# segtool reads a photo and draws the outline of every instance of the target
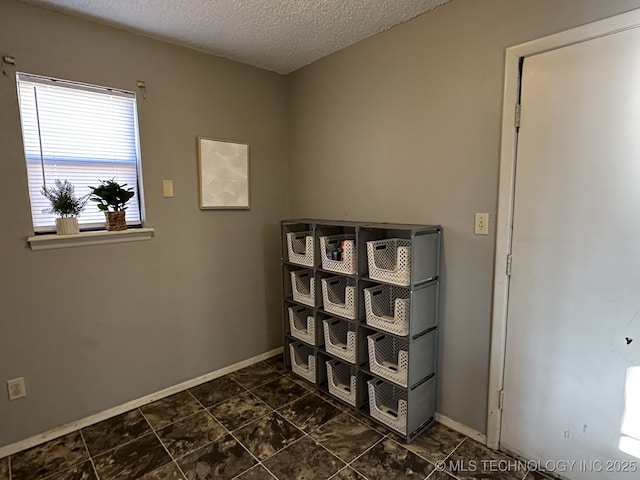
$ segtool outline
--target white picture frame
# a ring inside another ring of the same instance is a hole
[[[240,143],[203,137],[198,137],[198,160],[200,209],[250,209],[250,204],[249,145],[245,143]]]

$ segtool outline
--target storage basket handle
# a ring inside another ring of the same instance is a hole
[[[385,410],[387,411],[381,411],[382,414],[387,416],[388,417],[393,419],[396,420],[398,419],[398,414],[388,409]],[[379,409],[378,409],[379,411],[381,410]]]
[[[387,247],[387,245],[385,244],[381,245],[379,245],[375,247],[376,250],[380,250],[388,248]]]

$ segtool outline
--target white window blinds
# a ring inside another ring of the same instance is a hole
[[[137,193],[127,204],[126,217],[127,225],[141,225],[141,205],[138,194],[139,148],[135,94],[25,74],[18,73],[17,78],[24,147],[27,165],[33,224],[35,233],[55,230],[55,215],[42,212],[50,207],[48,200],[40,193],[43,186],[53,186],[55,179],[67,180],[74,185],[76,195],[81,196],[90,192],[89,186],[97,186],[101,180],[113,179],[120,184],[125,183]],[[95,202],[89,202],[78,218],[81,228],[105,227],[104,213],[98,209]]]

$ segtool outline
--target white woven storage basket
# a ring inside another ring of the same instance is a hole
[[[366,318],[366,323],[381,330],[402,336],[408,335],[409,331],[410,309],[410,293],[408,289],[392,286],[382,285],[364,289],[364,298]]]
[[[289,345],[290,351],[291,367],[293,372],[305,379],[313,383],[316,383],[315,362],[315,356],[313,353],[313,349],[302,344],[296,343],[292,343]]]
[[[357,271],[357,251],[355,247],[355,235],[344,234],[346,235],[323,236],[319,238],[320,242],[321,260],[323,269],[345,274],[355,274]],[[332,259],[332,253],[339,248],[343,248],[342,255],[342,260],[336,260]]]
[[[370,279],[378,280],[402,286],[410,286],[411,240],[394,238],[391,239],[367,242],[367,254]]]
[[[323,327],[325,343],[325,348],[327,352],[351,363],[355,363],[356,349],[356,337],[355,326],[346,320],[336,319],[323,320]]]
[[[355,278],[335,276],[321,279],[323,302],[324,308],[327,312],[347,318],[352,319],[356,319],[355,296]]]
[[[291,271],[292,293],[294,301],[310,306],[315,306],[315,280],[312,270],[298,270],[298,271]]]
[[[356,383],[355,368],[351,366],[342,363],[335,360],[331,360],[326,362],[329,393],[349,404],[355,406],[356,402]]]
[[[367,336],[368,344],[368,352],[370,371],[401,386],[406,387],[408,379],[408,342],[382,333]]]
[[[315,319],[312,311],[304,307],[288,307],[290,330],[292,336],[302,341],[312,345],[315,345]]]
[[[312,232],[308,231],[302,232],[292,232],[286,234],[287,241],[288,257],[290,262],[306,266],[313,266],[314,254],[314,245]]]
[[[406,392],[381,380],[376,379],[367,381],[370,412],[371,416],[403,435],[407,434],[407,401]]]

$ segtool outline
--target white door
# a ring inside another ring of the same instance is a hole
[[[522,111],[517,153],[512,248],[512,269],[509,293],[501,448],[538,461],[561,476],[575,479],[640,478],[640,29],[632,29],[529,57],[523,63],[521,98]],[[637,473],[616,473],[626,469]]]

